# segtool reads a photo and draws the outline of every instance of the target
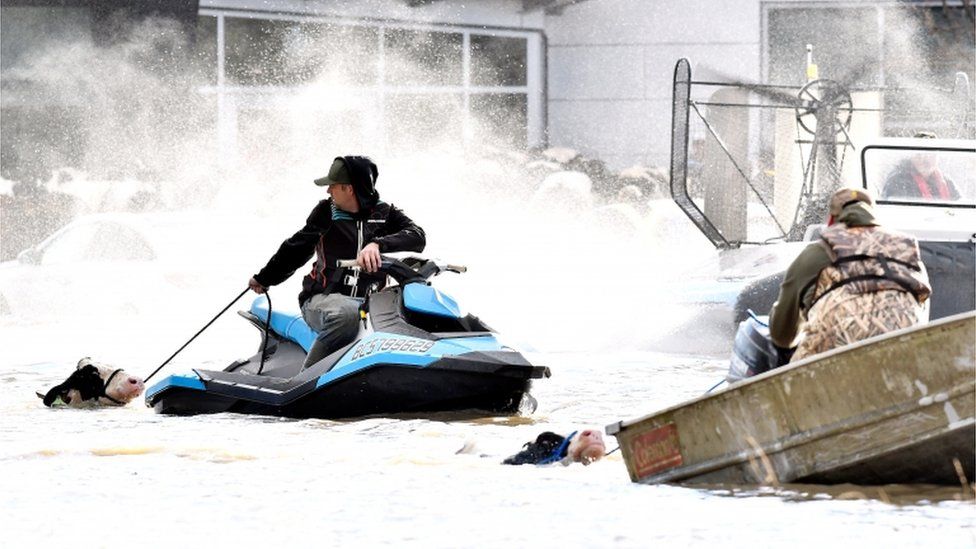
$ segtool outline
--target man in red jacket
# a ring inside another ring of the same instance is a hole
[[[917,151],[909,158],[902,160],[886,178],[881,195],[881,199],[920,199],[924,201],[956,201],[960,199],[960,194],[955,184],[939,167],[937,151]],[[933,139],[937,136],[930,132],[919,132],[913,137],[920,138]]]
[[[249,280],[249,287],[260,295],[269,287],[285,281],[314,255],[315,259],[311,272],[304,277],[299,302],[305,322],[319,334],[305,361],[306,368],[352,342],[358,332],[360,306],[368,293],[384,287],[386,276],[378,273],[381,253],[404,251],[423,251],[426,242],[424,231],[395,206],[381,201],[375,187],[378,169],[369,158],[360,156],[336,157],[327,176],[314,180],[316,185],[327,187],[330,198],[319,202],[312,211],[302,228],[283,243],[263,268]],[[338,267],[338,260],[357,259],[361,273]]]

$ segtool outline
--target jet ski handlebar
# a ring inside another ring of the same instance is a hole
[[[449,264],[416,257],[411,257],[404,260],[386,256],[382,256],[379,271],[387,273],[402,284],[416,278],[428,279],[444,271],[463,273],[467,271],[467,267],[463,265]],[[361,268],[355,259],[349,260],[337,260],[337,267],[358,270]]]

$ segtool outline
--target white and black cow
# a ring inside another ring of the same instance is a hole
[[[62,383],[52,388],[44,395],[37,393],[45,405],[50,407],[60,403],[73,407],[92,407],[101,405],[122,406],[141,394],[144,389],[143,380],[138,377],[129,375],[121,368],[116,369],[93,361],[87,357],[79,361],[75,371]]]

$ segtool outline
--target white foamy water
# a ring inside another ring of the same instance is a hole
[[[390,177],[384,197],[400,205],[429,231],[430,255],[470,265],[469,274],[440,276],[435,282],[528,352],[529,359],[552,368],[553,378],[535,382],[536,412],[524,417],[455,421],[440,419],[295,420],[227,414],[190,417],[159,416],[138,400],[123,409],[47,410],[34,395],[65,379],[80,356],[90,356],[145,376],[236,295],[281,239],[296,229],[312,204],[287,197],[260,206],[279,213],[263,215],[241,208],[240,224],[266,227],[267,238],[224,245],[225,267],[186,264],[178,285],[143,288],[151,303],[109,310],[121,286],[107,287],[102,276],[79,265],[68,266],[97,304],[86,310],[52,307],[2,319],[5,354],[0,359],[0,408],[0,514],[5,547],[34,547],[56,536],[75,547],[180,546],[204,547],[313,545],[418,547],[749,546],[851,543],[868,546],[972,547],[976,514],[972,503],[952,500],[959,490],[907,489],[908,495],[892,504],[874,489],[860,489],[869,499],[843,500],[844,488],[807,487],[767,488],[729,487],[708,489],[631,484],[618,451],[592,466],[504,467],[499,462],[546,429],[562,433],[636,417],[700,394],[724,375],[724,359],[654,353],[645,343],[668,328],[670,315],[653,307],[661,297],[654,282],[705,252],[691,253],[697,234],[660,225],[639,236],[602,233],[584,211],[570,216],[521,203],[516,195],[459,193],[451,200],[426,202],[444,188],[402,188]],[[230,313],[183,352],[159,376],[198,367],[217,369],[256,350],[257,332]],[[290,286],[271,290],[277,308],[294,308],[296,275]],[[49,292],[51,281],[39,278],[9,291]],[[467,443],[475,453],[456,454]],[[198,246],[211,245],[201,231]],[[312,201],[313,189],[297,192]]]
[[[498,463],[544,429],[565,433],[584,425],[598,426],[694,396],[723,373],[721,363],[644,352],[534,354],[530,357],[553,368],[553,378],[537,384],[538,411],[529,417],[460,421],[373,419],[354,421],[293,420],[225,414],[184,418],[160,416],[136,402],[125,409],[48,410],[30,392],[55,382],[70,368],[68,364],[4,365],[5,397],[0,405],[0,470],[5,547],[33,547],[47,538],[49,531],[80,532],[71,545],[84,547],[165,546],[217,547],[327,543],[342,546],[490,547],[675,546],[821,545],[858,539],[861,546],[965,547],[973,544],[973,503],[945,500],[950,491],[917,492],[909,503],[885,504],[872,489],[860,489],[875,499],[844,501],[836,496],[844,490],[811,487],[702,489],[630,484],[618,451],[592,466],[510,467]],[[466,443],[474,443],[476,454],[455,454]]]

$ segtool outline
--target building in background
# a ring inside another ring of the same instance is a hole
[[[930,83],[950,88],[956,70],[974,76],[973,4],[961,1],[895,2],[776,0],[654,2],[642,0],[374,0],[370,2],[330,0],[167,0],[143,1],[3,0],[0,4],[0,171],[6,180],[45,180],[55,168],[69,165],[103,170],[107,179],[131,167],[147,177],[178,161],[183,153],[170,142],[193,142],[223,164],[274,153],[276,158],[303,158],[320,150],[326,142],[305,136],[339,136],[350,151],[368,144],[392,151],[447,142],[486,142],[513,148],[560,146],[575,148],[618,169],[634,164],[668,165],[672,71],[677,58],[689,57],[696,75],[795,84],[805,79],[805,45],[813,43],[822,75],[864,85]],[[42,54],[68,42],[101,49],[145,37],[149,44],[123,52],[136,69],[121,72],[78,65],[78,73],[103,82],[131,79],[134,84],[113,88],[112,97],[90,98],[83,92],[93,86],[57,81]],[[102,114],[122,99],[141,105],[110,124]],[[152,123],[153,115],[186,121],[175,126]],[[155,160],[132,163],[132,156],[149,151]],[[153,19],[172,20],[173,25],[150,25]],[[892,96],[889,101],[912,101],[911,95]],[[897,134],[899,121],[891,121],[888,131]]]

